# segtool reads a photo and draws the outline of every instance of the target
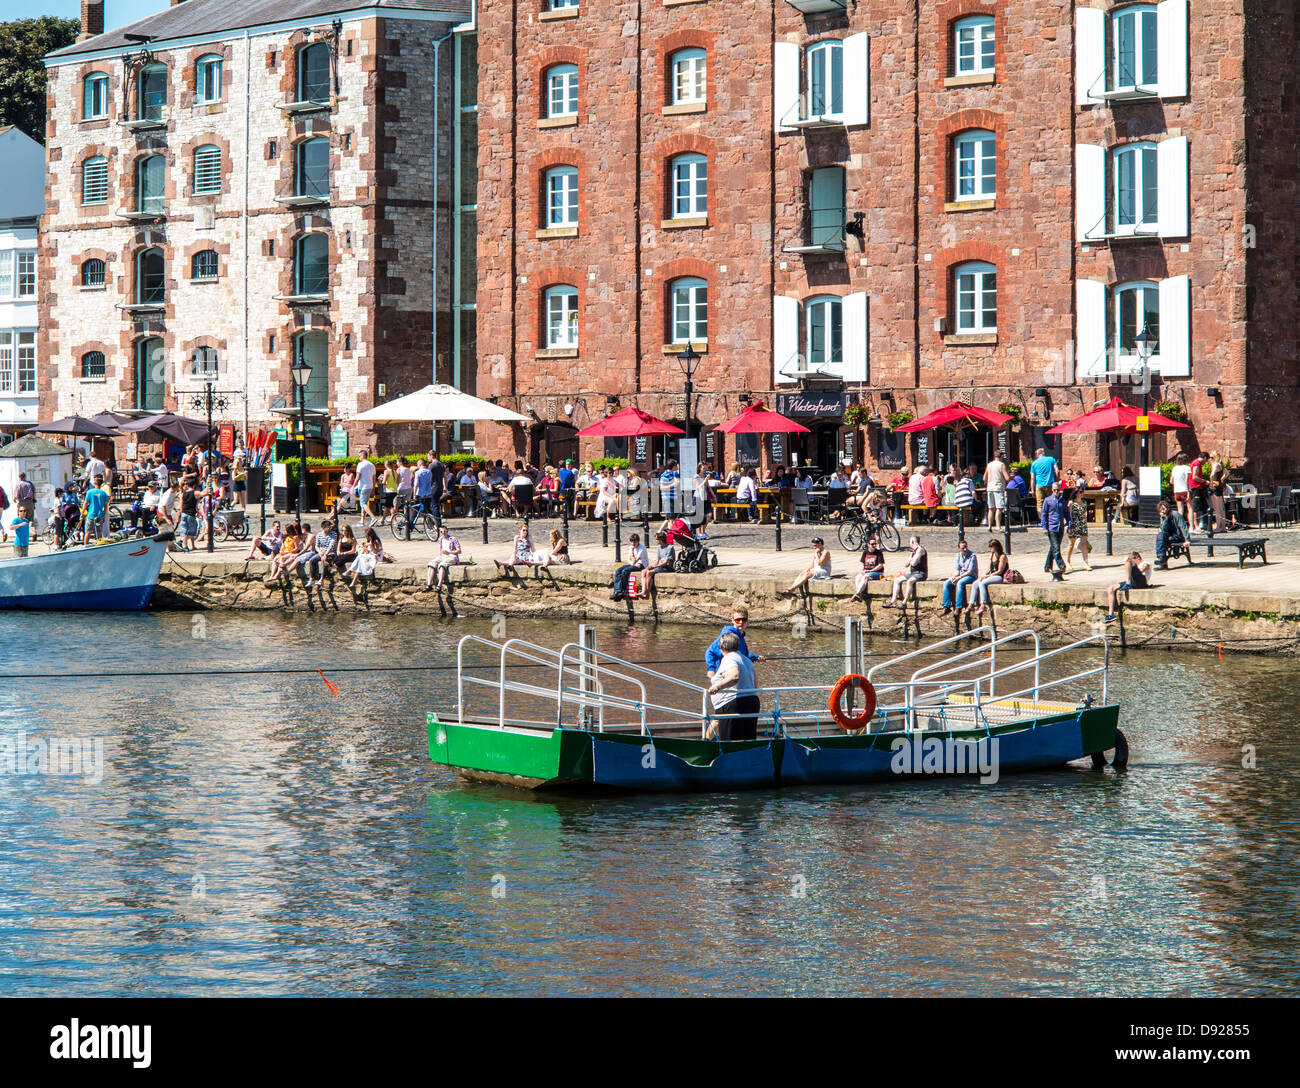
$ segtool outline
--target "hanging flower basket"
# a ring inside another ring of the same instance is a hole
[[[1160,401],[1155,405],[1154,412],[1169,419],[1181,422],[1185,421],[1185,413],[1182,404],[1177,401]]]
[[[1022,416],[1022,409],[1021,405],[1015,403],[1007,402],[998,405],[996,410],[1002,414],[1011,416],[1013,425],[1019,423]]]
[[[853,427],[864,426],[868,421],[870,417],[866,406],[858,404],[854,404],[847,407],[844,412],[843,419],[845,424]]]
[[[915,414],[909,411],[903,410],[891,413],[887,419],[888,424],[891,429],[896,429],[911,422],[915,419]]]

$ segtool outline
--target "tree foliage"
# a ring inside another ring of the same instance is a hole
[[[46,74],[43,59],[46,54],[71,44],[76,40],[80,27],[79,20],[45,17],[0,23],[0,127],[14,125],[43,144],[45,136],[46,98]]]

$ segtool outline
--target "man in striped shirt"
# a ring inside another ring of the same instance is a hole
[[[976,519],[975,509],[976,503],[975,474],[975,465],[969,465],[956,484],[954,502],[958,509],[959,524],[974,524]]]

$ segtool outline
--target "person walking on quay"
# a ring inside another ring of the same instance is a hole
[[[1036,501],[1040,508],[1051,492],[1053,484],[1060,480],[1060,468],[1055,458],[1047,454],[1045,448],[1038,448],[1035,452],[1035,458],[1030,467],[1030,473],[1034,485]]]
[[[1175,463],[1171,471],[1171,483],[1174,501],[1178,512],[1183,519],[1189,523],[1191,518],[1190,493],[1190,483],[1191,471],[1188,461],[1188,455],[1184,452],[1179,452],[1175,459]]]
[[[1073,571],[1072,557],[1077,545],[1082,553],[1082,565],[1084,570],[1091,571],[1089,556],[1092,549],[1088,539],[1087,513],[1086,504],[1078,491],[1071,491],[1067,498],[1068,522],[1067,533],[1068,541],[1065,557],[1066,572]]]
[[[1067,505],[1061,496],[1061,486],[1058,482],[1052,484],[1048,496],[1041,502],[1040,524],[1047,536],[1048,550],[1043,571],[1052,573],[1053,580],[1062,582],[1066,566],[1061,554],[1061,541],[1069,521],[1069,511]],[[1058,569],[1053,570],[1054,561]]]
[[[15,489],[14,501],[23,518],[30,523],[34,520],[36,509],[36,492],[33,484],[28,481],[25,471],[18,474],[18,483]]]
[[[428,467],[430,474],[429,511],[433,515],[436,526],[441,526],[442,520],[441,507],[446,488],[446,467],[440,460],[435,448],[431,453],[431,459]]]
[[[887,608],[899,607],[905,609],[909,598],[913,595],[915,584],[928,578],[928,555],[926,549],[921,545],[919,537],[914,534],[909,537],[910,556],[907,564],[894,578],[890,600],[883,605]],[[900,587],[902,591],[901,603],[899,599]]]
[[[708,691],[714,712],[722,714],[723,718],[711,720],[705,733],[705,738],[726,741],[756,739],[757,721],[761,706],[756,688],[752,658],[742,650],[743,643],[739,632],[728,631],[720,636],[717,644],[721,655],[717,668],[710,676]]]
[[[947,616],[955,609],[960,612],[966,609],[967,587],[979,579],[978,559],[964,539],[958,541],[958,549],[955,557],[953,575],[944,582],[942,596],[942,615]]]
[[[29,549],[31,521],[25,515],[20,506],[8,527],[14,532],[14,542],[12,546],[12,558],[24,558],[28,556]]]
[[[721,645],[723,638],[729,634],[735,635],[738,640],[737,652],[745,656],[753,663],[765,662],[767,658],[763,655],[750,652],[747,645],[745,633],[749,620],[748,608],[742,604],[736,604],[731,611],[731,623],[723,627],[719,635],[707,649],[705,655],[706,672],[711,682],[719,667],[724,655]]]
[[[813,555],[807,567],[789,586],[779,592],[778,596],[791,596],[812,580],[827,580],[831,578],[831,554],[820,535],[811,539]]]

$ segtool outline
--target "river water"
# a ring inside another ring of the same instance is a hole
[[[1006,778],[994,786],[948,781],[697,796],[552,797],[468,785],[428,763],[424,713],[455,704],[455,672],[401,672],[402,665],[451,663],[461,633],[489,634],[487,621],[230,614],[106,616],[0,615],[0,672],[237,669],[236,676],[5,680],[0,737],[103,739],[103,775],[0,774],[0,995],[476,994],[1273,995],[1297,991],[1300,924],[1298,673],[1290,660],[1133,652],[1114,661],[1110,685],[1134,754],[1126,774],[1078,769]],[[785,682],[827,682],[839,674],[835,642],[756,630],[755,648],[806,659],[765,666]],[[708,635],[702,628],[637,629],[600,628],[601,648],[646,660],[697,658]],[[265,673],[270,667],[393,665],[398,671],[330,674],[337,696],[316,676]],[[557,645],[575,635],[573,623],[512,623],[511,635]]]

